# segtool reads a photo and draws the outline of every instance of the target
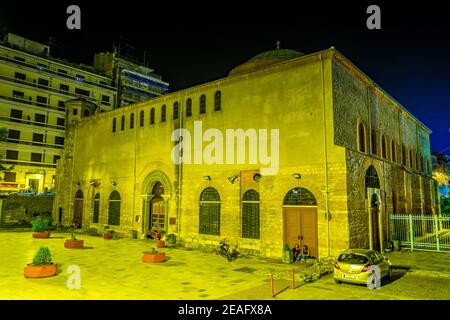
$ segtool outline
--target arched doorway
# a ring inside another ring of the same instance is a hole
[[[290,190],[286,195],[283,202],[284,234],[284,243],[289,245],[291,248],[298,244],[302,247],[303,245],[307,245],[312,256],[318,258],[318,243],[317,220],[317,202],[313,194],[309,190],[298,187]]]
[[[78,190],[75,195],[74,203],[73,220],[73,224],[75,224],[79,227],[81,228],[82,226],[83,203],[83,192],[80,190]]]
[[[164,200],[162,196],[164,193],[164,188],[160,182],[156,182],[152,190],[152,197],[150,203],[150,219],[148,229],[152,230],[153,228],[164,229],[166,228],[166,223],[165,204]]]
[[[381,251],[381,232],[380,228],[381,224],[381,217],[380,210],[381,206],[380,189],[380,183],[378,175],[376,169],[371,165],[366,172],[365,179],[365,187],[366,197],[368,202],[369,222],[369,248],[373,250]]]

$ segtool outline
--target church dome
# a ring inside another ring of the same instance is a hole
[[[251,72],[261,68],[281,62],[287,60],[299,57],[304,56],[304,54],[298,51],[289,49],[281,49],[277,48],[277,49],[264,52],[257,55],[252,58],[245,63],[238,66],[234,68],[229,72],[229,76],[241,74]]]

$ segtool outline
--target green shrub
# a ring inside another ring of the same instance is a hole
[[[49,220],[47,219],[37,219],[32,221],[32,229],[34,232],[38,232],[47,231],[49,227]]]
[[[36,266],[43,265],[48,265],[52,263],[51,258],[51,253],[48,247],[40,247],[38,251],[33,259],[32,265]]]

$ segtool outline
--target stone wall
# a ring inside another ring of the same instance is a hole
[[[1,210],[1,223],[15,223],[24,220],[30,223],[36,217],[40,215],[50,216],[52,211],[53,201],[53,197],[45,196],[30,197],[26,196],[10,196],[3,199],[3,204]]]

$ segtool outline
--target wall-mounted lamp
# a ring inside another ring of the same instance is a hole
[[[301,178],[301,174],[297,173],[295,173],[291,175],[296,179],[300,179]]]
[[[101,183],[97,180],[91,180],[90,182],[90,186],[92,186],[96,188],[99,186],[100,186]]]
[[[78,181],[77,184],[79,186],[82,184]]]
[[[211,177],[209,176],[204,176],[204,178],[203,176],[204,180],[210,181],[211,179]]]
[[[262,176],[260,175],[262,174],[257,173],[253,176],[253,180],[256,182],[259,182],[260,181]]]
[[[238,175],[235,175],[227,177],[228,181],[232,184],[234,184],[234,182],[238,179]]]
[[[329,221],[331,220],[331,213],[329,212],[327,213],[325,213],[325,219]]]
[[[112,183],[113,186],[116,186],[117,184],[114,180]]]

